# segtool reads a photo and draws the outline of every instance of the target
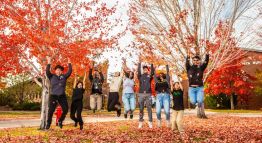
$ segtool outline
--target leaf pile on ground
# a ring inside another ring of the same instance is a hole
[[[144,121],[144,129],[137,129],[138,122],[135,120],[120,121],[116,122],[96,123],[85,124],[84,129],[81,131],[73,126],[72,124],[64,126],[62,130],[57,127],[52,126],[52,128],[48,131],[40,131],[35,128],[25,128],[7,129],[1,130],[0,137],[0,142],[53,142],[72,142],[76,143],[87,142],[106,142],[104,143],[113,142],[139,142],[143,143],[148,142],[193,142],[231,142],[229,143],[238,142],[262,142],[262,118],[252,118],[215,115],[209,117],[209,119],[199,119],[191,115],[186,115],[184,118],[185,134],[180,134],[176,131],[174,132],[165,127],[164,121],[162,129],[156,128],[156,122],[154,122],[154,129],[149,129]]]

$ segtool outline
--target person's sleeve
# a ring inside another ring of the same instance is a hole
[[[50,72],[51,66],[49,63],[46,68],[46,76],[50,79],[52,77],[52,73]]]
[[[207,67],[209,60],[209,55],[207,54],[206,53],[205,60],[201,66],[201,69],[204,71]]]
[[[104,81],[104,77],[102,73],[103,72],[99,72],[101,79],[102,84]]]
[[[188,57],[186,57],[186,70],[188,71],[189,70],[191,66],[190,65],[190,58]]]
[[[166,65],[166,73],[167,71],[166,75],[166,79],[169,85],[170,88],[170,78],[169,71],[169,67],[170,66]]]
[[[141,75],[141,63],[139,63],[138,66],[138,79],[140,79]]]
[[[90,67],[89,72],[89,80],[92,81],[93,79],[92,73],[92,69]]]
[[[150,73],[151,71],[150,75],[151,79],[153,77],[155,72],[154,69],[153,64],[151,64],[151,66]]]
[[[68,67],[69,67],[67,73],[65,75],[66,78],[70,77],[70,76],[72,72],[72,64],[70,63],[69,62]]]
[[[158,82],[156,72],[154,72],[154,77],[153,75],[154,78],[154,82],[156,86],[157,80]]]

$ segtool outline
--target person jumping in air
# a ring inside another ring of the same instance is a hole
[[[171,91],[173,102],[172,120],[172,129],[173,131],[178,129],[179,132],[182,133],[184,132],[183,125],[184,108],[183,99],[183,87],[180,81],[179,76],[178,77],[178,82],[173,82],[175,83],[171,84]]]
[[[58,122],[58,125],[61,129],[63,126],[63,124],[62,124],[68,112],[68,104],[65,92],[66,84],[67,79],[69,78],[72,72],[72,66],[70,61],[68,58],[68,65],[69,69],[68,69],[67,73],[63,74],[64,67],[60,66],[62,65],[57,65],[55,68],[55,74],[52,74],[50,70],[51,68],[51,58],[49,57],[47,57],[48,63],[46,69],[46,75],[50,81],[51,87],[51,92],[49,100],[48,121],[47,119],[47,122],[46,129],[49,129],[51,125],[52,119],[53,114],[56,108],[58,103],[59,103],[62,109],[62,114]]]
[[[189,56],[189,52],[188,54],[188,56],[186,59],[186,66],[187,74],[189,81],[189,89],[188,94],[189,92],[190,101],[192,104],[197,106],[197,117],[200,118],[207,118],[204,111],[204,102],[203,104],[204,98],[203,75],[206,68],[208,64],[209,60],[209,54],[206,54],[205,59],[205,60],[202,64],[200,56],[197,55],[193,57]],[[193,65],[190,64],[190,59],[191,57],[193,61]]]
[[[121,113],[121,105],[119,101],[119,93],[120,87],[122,83],[122,79],[123,75],[121,71],[121,73],[119,72],[115,72],[113,78],[111,79],[111,83],[109,85],[109,89],[110,87],[109,91],[108,104],[107,108],[109,112],[114,111],[118,112],[117,113],[117,117],[120,117]]]
[[[148,113],[149,123],[148,121],[149,128],[151,128],[153,127],[152,120],[152,100],[151,95],[152,91],[151,90],[151,82],[153,78],[154,72],[153,68],[153,64],[151,64],[151,68],[149,72],[149,68],[147,66],[143,66],[143,75],[141,72],[141,63],[139,60],[138,68],[138,72],[139,88],[138,99],[140,112],[139,115],[139,124],[138,128],[142,128],[143,123],[144,119],[143,120],[144,114],[144,103],[146,103],[146,105]]]
[[[134,72],[125,70],[127,69],[125,62],[123,71],[125,74],[123,81],[123,93],[122,100],[124,104],[124,118],[127,118],[129,112],[130,116],[130,119],[133,119],[133,113],[135,109],[136,105],[136,102],[134,88],[135,84],[134,79]]]
[[[74,83],[73,86],[73,90],[72,101],[70,115],[71,119],[75,122],[75,128],[79,122],[80,130],[84,129],[83,128],[83,122],[81,114],[82,113],[83,105],[83,97],[85,90],[86,74],[86,72],[85,71],[83,82],[79,81],[77,81],[77,75],[75,75]],[[75,115],[76,113],[76,117]]]
[[[167,64],[166,67],[166,74],[165,74],[161,72],[158,77],[156,74],[156,70],[154,76],[155,85],[155,89],[157,94],[156,99],[156,110],[157,120],[158,118],[157,124],[160,129],[161,125],[161,111],[163,106],[164,108],[164,109],[166,117],[166,126],[169,127],[170,127],[170,83],[169,68]]]
[[[93,71],[94,64],[92,64],[92,66],[89,71],[89,79],[91,83],[91,91],[90,102],[90,106],[93,111],[94,114],[97,106],[97,110],[101,110],[102,106],[102,85],[104,81],[104,77],[102,73],[103,72],[100,72],[96,69],[94,69],[94,76],[92,73],[92,69]]]

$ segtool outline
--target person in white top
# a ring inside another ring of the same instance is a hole
[[[118,118],[121,114],[121,105],[119,101],[119,92],[122,81],[123,74],[120,74],[120,72],[115,72],[113,77],[109,86],[110,88],[109,92],[108,103],[107,108],[109,112],[114,111],[116,111],[117,113]]]

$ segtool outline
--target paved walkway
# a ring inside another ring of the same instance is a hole
[[[0,121],[0,129],[7,128],[25,127],[30,127],[39,126],[40,124],[40,119],[22,119],[18,120],[14,120]],[[98,117],[100,116],[94,117],[94,116],[92,117],[83,117],[83,121],[86,123],[103,122],[120,121],[127,120],[122,117]],[[74,122],[70,119],[70,118],[66,118],[64,122],[64,124],[69,124]],[[53,123],[55,122],[55,118],[53,118]]]
[[[19,120],[10,120],[0,121],[0,129],[8,128],[25,127],[36,127],[40,125],[40,119],[21,119]],[[102,122],[121,121],[127,120],[128,119],[124,119],[123,116],[119,117],[115,117],[104,115],[90,115],[92,116],[84,117],[83,118],[84,122],[87,123]],[[223,116],[227,115],[229,116],[248,117],[261,117],[262,119],[262,114],[243,113],[224,113],[210,112],[206,111],[206,114],[209,115],[219,115]],[[185,115],[196,114],[196,110],[185,110]],[[74,122],[69,118],[66,118],[64,124],[69,124]],[[138,120],[138,114],[136,113],[133,120]],[[154,112],[153,114],[153,118],[156,118],[156,114]],[[147,113],[145,113],[145,119],[147,119]],[[55,121],[55,119],[53,119],[53,124]],[[162,116],[164,117],[164,113]]]

